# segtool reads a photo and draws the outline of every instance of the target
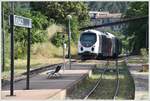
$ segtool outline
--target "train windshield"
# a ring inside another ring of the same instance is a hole
[[[83,33],[80,38],[80,41],[83,46],[87,47],[91,47],[96,41],[96,34],[94,33]]]

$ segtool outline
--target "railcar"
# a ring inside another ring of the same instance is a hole
[[[103,32],[95,30],[86,30],[80,34],[80,37],[78,41],[78,54],[82,60],[83,59],[94,58],[101,59],[109,57],[116,57],[121,53],[120,49],[121,51],[121,41],[116,37],[112,34],[107,32]]]

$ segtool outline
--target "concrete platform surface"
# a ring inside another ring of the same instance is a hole
[[[134,80],[135,86],[135,100],[149,100],[149,72],[140,72],[138,71],[142,69],[142,64],[128,64],[130,72],[132,75]]]
[[[61,77],[55,78],[47,79],[47,75],[45,74],[48,72],[44,72],[30,78],[30,90],[25,90],[26,86],[26,80],[22,80],[15,83],[14,86],[15,92],[14,90],[14,95],[17,95],[15,96],[7,96],[10,95],[9,85],[4,86],[2,89],[1,95],[2,99],[13,99],[24,100],[31,99],[29,100],[36,99],[42,100],[51,99],[65,99],[66,95],[71,87],[72,87],[77,84],[77,83],[91,72],[91,68],[82,69],[85,67],[83,66],[72,66],[72,70],[67,70],[63,71],[63,70],[60,71]],[[88,66],[86,67],[90,67],[92,66]]]

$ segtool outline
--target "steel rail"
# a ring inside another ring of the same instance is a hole
[[[119,88],[119,83],[120,85],[119,78],[119,72],[118,63],[118,59],[116,57],[116,66],[117,74],[117,78],[116,76],[117,81],[115,93],[113,97],[114,101],[115,100],[118,94]]]
[[[101,74],[101,75],[96,84],[93,88],[91,91],[90,89],[90,91],[84,98],[84,100],[88,99],[88,98],[95,90],[98,86],[98,84],[99,86],[102,79],[102,77],[108,68],[109,62],[109,60],[107,60],[107,68],[105,68],[105,69]]]
[[[91,91],[84,97],[84,101],[85,100],[89,98],[89,96],[91,96],[94,91],[95,91],[98,86],[98,84],[99,86],[102,79],[102,77],[108,68],[109,62],[107,59],[107,68],[105,68],[105,69],[101,74],[101,75],[96,84],[92,89],[93,90],[89,90]],[[116,67],[116,72],[117,70],[116,77],[116,83],[117,81],[116,86],[115,92],[112,98],[115,100],[118,94],[120,82],[119,84],[119,72],[118,63],[118,59],[117,57],[115,61]]]

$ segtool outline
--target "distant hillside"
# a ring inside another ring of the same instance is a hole
[[[127,10],[129,3],[130,2],[106,2],[98,1],[100,2],[97,1],[93,2],[95,1],[91,2],[87,2],[87,4],[89,8],[90,11],[108,11],[112,13],[123,13]]]

